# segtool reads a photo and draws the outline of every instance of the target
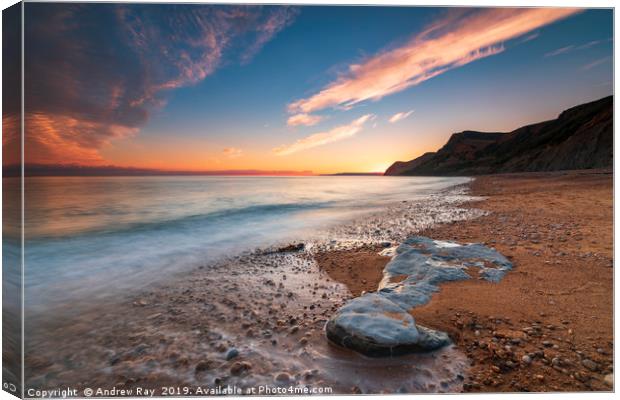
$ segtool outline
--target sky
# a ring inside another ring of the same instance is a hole
[[[393,161],[408,160],[441,147],[453,133],[465,130],[510,131],[523,125],[555,118],[564,109],[613,94],[613,11],[553,8],[470,8],[311,6],[231,6],[140,4],[61,4],[25,3],[25,151],[27,163],[52,164],[105,165],[176,170],[262,170],[310,171],[320,173],[384,171]],[[18,135],[4,135],[5,148],[17,140]],[[5,127],[15,123],[16,115],[4,114]],[[5,164],[16,160],[5,156]]]

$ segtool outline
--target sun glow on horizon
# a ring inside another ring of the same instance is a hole
[[[391,166],[392,162],[381,162],[383,163],[375,164],[369,168],[367,172],[375,173],[379,172],[383,173],[384,172]]]

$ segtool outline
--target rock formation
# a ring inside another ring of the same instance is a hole
[[[435,153],[427,153],[413,160],[405,162],[396,162],[386,170],[385,175],[446,176],[473,175],[515,172],[573,170],[577,169],[608,168],[613,165],[613,95],[599,100],[574,107],[563,112],[556,119],[522,127],[509,133],[492,133],[469,131],[453,134],[447,143]]]
[[[480,244],[462,244],[433,240],[425,237],[415,236],[408,239],[396,249],[396,254],[383,270],[383,278],[376,292],[364,294],[346,303],[326,324],[326,334],[328,339],[337,344],[371,357],[394,356],[420,351],[434,350],[451,343],[447,334],[417,325],[414,318],[410,313],[412,309],[428,302],[432,294],[439,290],[438,285],[443,282],[470,279],[469,268],[477,268],[480,277],[492,282],[498,282],[513,265],[496,250]]]

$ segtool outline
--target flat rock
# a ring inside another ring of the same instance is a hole
[[[450,342],[448,336],[444,333],[417,326],[413,317],[399,306],[380,294],[374,293],[368,293],[360,297],[353,299],[340,309],[336,315],[327,322],[326,330],[328,339],[342,346],[372,357],[391,356],[405,354],[417,351],[427,351],[439,348]]]
[[[351,300],[338,310],[326,325],[326,334],[329,340],[343,347],[351,349],[368,356],[376,357],[401,355],[413,352],[434,350],[451,343],[447,334],[417,325],[409,311],[430,301],[431,294],[439,290],[438,285],[443,282],[470,279],[467,268],[474,267],[480,268],[480,276],[492,282],[498,282],[513,266],[505,257],[495,250],[480,244],[469,244],[463,245],[452,242],[438,241],[415,235],[396,248],[396,253],[383,272],[383,278],[376,292],[366,294]]]

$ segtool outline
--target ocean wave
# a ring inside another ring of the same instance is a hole
[[[34,244],[38,242],[59,241],[82,236],[99,236],[120,235],[129,233],[152,232],[159,232],[180,229],[191,229],[196,226],[205,226],[205,224],[220,224],[224,222],[236,223],[255,218],[262,218],[313,210],[332,208],[338,208],[337,202],[332,201],[324,202],[288,203],[250,205],[243,207],[217,210],[210,212],[183,216],[178,218],[155,221],[128,223],[116,228],[111,227],[100,229],[82,230],[79,234],[58,232],[51,234],[32,236],[26,235],[26,241]]]

